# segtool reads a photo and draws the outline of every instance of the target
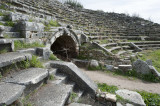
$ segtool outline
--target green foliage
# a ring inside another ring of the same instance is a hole
[[[144,74],[140,74],[133,70],[128,71],[124,72],[120,70],[116,70],[114,73],[114,74],[121,75],[128,77],[133,77],[141,79],[145,81],[154,82],[160,82],[159,78],[154,76],[152,73],[143,75]]]
[[[153,64],[153,65],[157,70],[158,71],[160,72],[160,50],[154,50],[156,51],[150,50],[142,52],[144,54],[141,56],[139,56],[140,59],[145,61],[149,59],[151,59]]]
[[[100,66],[94,67],[88,66],[88,70],[94,70],[92,71],[97,70],[102,70],[102,67]]]
[[[118,89],[118,87],[111,85],[111,86],[104,83],[100,84],[102,83],[98,83],[98,87],[101,91],[105,92],[109,92],[110,93],[115,94],[115,93]]]
[[[30,67],[34,67],[43,68],[43,64],[39,61],[41,60],[38,60],[36,56],[33,55],[31,60],[30,61]]]
[[[0,50],[0,54],[7,53],[7,52],[6,48],[2,48],[4,49]]]
[[[0,24],[0,25],[4,25],[1,21]]]
[[[160,94],[155,94],[144,91],[137,91],[142,97],[143,98],[146,105],[149,106],[160,106]]]
[[[41,47],[46,47],[44,45],[37,42],[31,43],[32,44],[28,43],[25,43],[21,41],[14,41],[15,50],[21,49],[24,48],[28,48]]]
[[[6,10],[6,7],[4,5],[0,5],[0,9]]]
[[[0,12],[0,16],[4,16],[4,13]]]
[[[49,25],[55,27],[59,27],[60,26],[58,22],[55,20],[56,21],[50,20],[49,23]]]
[[[33,55],[31,60],[22,61],[20,65],[20,68],[22,68],[26,69],[30,67],[32,67],[43,68],[43,66],[41,62],[39,62],[41,61],[36,58],[38,57]]]
[[[54,20],[56,21],[51,20],[50,19],[49,24],[45,24],[45,26],[44,30],[46,31],[50,31],[51,27],[59,27],[61,25],[57,22],[59,21]]]
[[[79,96],[75,93],[73,92],[72,92],[69,99],[71,102],[74,102],[74,99]]]
[[[49,78],[49,80],[54,80],[54,76],[52,75],[50,75]]]
[[[79,2],[75,0],[67,0],[63,3],[68,5],[72,8],[81,8],[82,10],[83,6],[80,2]]]
[[[6,21],[5,26],[9,26],[14,27],[15,23],[11,21]]]
[[[49,58],[51,60],[57,60],[57,57],[53,54],[51,54]]]
[[[125,99],[118,95],[116,95],[117,101],[123,103],[123,104],[131,102],[129,100]]]
[[[0,71],[0,79],[3,77]]]

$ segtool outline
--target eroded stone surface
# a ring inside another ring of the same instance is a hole
[[[48,76],[48,72],[47,69],[37,68],[32,68],[28,69],[22,70],[22,72],[18,74],[15,74],[17,75],[10,77],[12,78],[8,78],[4,81],[7,82],[19,84],[27,85],[31,84],[35,84],[41,81]]]
[[[14,63],[29,59],[31,59],[32,55],[31,54],[23,53],[14,52],[10,53],[0,54],[0,67],[4,67],[8,65],[14,64]]]
[[[139,59],[132,64],[133,69],[139,73],[144,74],[149,74],[151,72],[148,64],[145,62]]]
[[[53,84],[49,84],[45,86],[36,93],[32,98],[33,101],[32,101],[34,105],[39,106],[64,106],[65,103],[71,92],[73,88],[72,87],[74,86],[70,85],[63,85],[65,84],[59,85]]]
[[[7,83],[0,83],[0,105],[9,105],[15,101],[22,95],[23,91],[25,88],[25,86],[15,84]]]
[[[133,91],[125,90],[127,89],[123,89],[121,90],[116,91],[116,94],[127,100],[128,100],[132,103],[136,105],[145,106],[147,105],[144,103],[144,101],[139,93]]]
[[[68,106],[92,106],[90,105],[78,103],[72,103]]]

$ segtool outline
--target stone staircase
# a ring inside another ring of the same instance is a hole
[[[0,59],[1,74],[4,75],[0,83],[0,91],[1,89],[0,96],[0,105],[7,105],[16,104],[14,105],[20,104],[29,94],[29,98],[27,99],[27,103],[39,106],[51,106],[49,105],[56,106],[62,106],[70,104],[73,102],[78,102],[79,98],[81,98],[84,94],[91,94],[92,97],[94,97],[94,90],[90,90],[93,88],[91,87],[97,87],[94,85],[90,85],[91,83],[90,80],[86,79],[86,77],[79,71],[77,67],[70,63],[64,62],[64,64],[68,64],[75,68],[75,74],[67,74],[68,72],[67,69],[63,70],[67,72],[65,73],[58,68],[52,68],[54,65],[54,61],[45,61],[44,64],[45,68],[33,68],[23,69],[19,71],[10,72],[6,76],[5,72],[4,67],[8,67],[19,62],[23,61],[27,61],[27,59],[31,59],[32,55],[29,53],[31,49],[27,49],[29,50],[25,50],[25,52],[28,51],[28,53],[19,53],[23,51],[24,50],[21,50],[17,52],[13,52],[1,54],[0,55],[1,61]],[[69,99],[71,96],[73,91],[76,96],[77,94],[76,98],[71,98],[74,100],[70,101]],[[78,81],[73,78],[80,78]],[[73,70],[70,69],[70,73],[72,73]],[[60,62],[55,62],[60,64],[62,63]],[[72,78],[71,75],[75,75]],[[85,90],[87,90],[88,88],[89,92]],[[89,86],[87,88],[88,83],[89,85]],[[83,106],[83,104],[79,104],[81,105]],[[80,84],[76,83],[79,82]],[[33,53],[33,48],[32,51]],[[78,86],[83,86],[81,87]]]

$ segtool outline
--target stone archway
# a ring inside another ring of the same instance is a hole
[[[58,56],[59,58],[64,59],[74,58],[78,56],[79,50],[79,40],[75,37],[77,37],[73,31],[68,30],[70,29],[62,28],[64,29],[59,29],[59,31],[57,31],[51,39],[50,42],[51,40],[51,44],[50,48],[53,53],[54,54]]]

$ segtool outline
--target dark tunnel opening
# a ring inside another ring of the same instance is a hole
[[[68,61],[72,58],[76,58],[78,55],[78,50],[76,49],[76,45],[73,39],[69,36],[62,36],[58,38],[57,38],[55,42],[51,45],[51,50],[53,53],[54,54],[60,59],[67,61],[66,60]]]

